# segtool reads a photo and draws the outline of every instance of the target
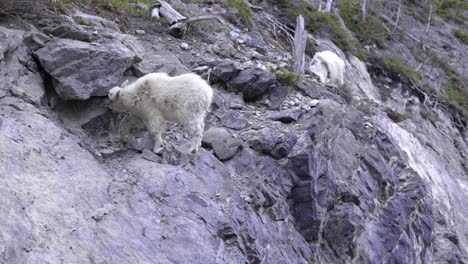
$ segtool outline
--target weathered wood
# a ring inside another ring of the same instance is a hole
[[[294,72],[297,74],[303,74],[304,72],[305,56],[305,51],[307,40],[307,33],[304,28],[304,19],[302,15],[298,16],[296,22],[296,26],[294,38],[294,56],[295,60],[294,65]]]
[[[171,25],[172,25],[178,22],[186,20],[187,18],[182,15],[174,9],[173,9],[171,5],[166,2],[162,0],[159,0],[160,8],[159,6],[159,11],[160,15],[167,19]]]
[[[361,11],[362,9],[362,21],[365,22],[366,20],[366,8],[367,2],[366,0],[362,0]]]
[[[328,14],[331,10],[331,8],[333,0],[327,0],[326,5],[324,12],[328,12]]]

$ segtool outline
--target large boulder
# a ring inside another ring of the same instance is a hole
[[[228,89],[232,91],[238,92],[242,92],[243,96],[245,100],[254,100],[260,96],[265,93],[276,84],[276,79],[275,75],[256,68],[249,68],[239,72],[237,76],[228,82]]]
[[[110,41],[97,45],[80,41],[68,39],[54,39],[46,44],[46,46],[36,51],[34,54],[39,61],[44,70],[50,75],[54,88],[60,97],[67,100],[76,99],[81,100],[85,100],[93,96],[102,96],[106,94],[108,89],[113,86],[117,85],[124,72],[132,66],[136,56],[126,47],[118,41]]]
[[[22,31],[8,29],[0,26],[0,98],[9,94],[21,98],[26,101],[35,105],[42,104],[45,94],[45,88],[37,67],[33,60],[29,55],[29,50],[32,48],[30,44],[32,43],[31,39],[38,37],[38,40],[41,36],[38,34],[29,34]]]
[[[176,76],[181,74],[190,72],[190,70],[185,67],[177,56],[171,53],[166,50],[161,50],[156,52],[150,52],[146,51],[143,60],[133,66],[132,71],[135,76],[141,77],[149,73],[156,72],[161,72],[166,73],[171,76]]]

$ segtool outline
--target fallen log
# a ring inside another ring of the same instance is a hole
[[[170,4],[162,0],[160,0],[159,3],[159,14],[168,20],[171,26],[172,25],[180,21],[186,20],[187,18],[182,15],[173,8],[172,7]]]

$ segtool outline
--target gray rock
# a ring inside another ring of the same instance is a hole
[[[135,33],[139,35],[144,35],[147,33],[143,30],[135,30]]]
[[[275,146],[270,155],[275,158],[278,159],[284,158],[284,157],[288,156],[290,152],[296,143],[297,143],[298,137],[295,132],[288,133],[290,134],[285,135],[284,139],[282,140]]]
[[[142,158],[143,158],[147,160],[155,162],[160,162],[160,163],[164,160],[152,151],[153,150],[147,149],[146,148],[142,150]]]
[[[249,100],[250,100],[254,99],[268,91],[271,88],[276,84],[276,78],[274,74],[268,73],[263,71],[253,86],[247,87],[243,90],[244,99]]]
[[[52,35],[59,38],[73,39],[76,40],[88,42],[90,41],[90,35],[86,32],[76,29],[69,25],[59,25],[59,26],[51,28],[43,28],[44,32]]]
[[[272,151],[279,139],[279,137],[274,131],[269,128],[263,128],[263,129],[256,131],[250,131],[245,134],[244,135],[246,141],[249,146],[253,149],[257,151],[261,152],[265,154],[271,154]]]
[[[50,38],[43,34],[38,32],[34,32],[27,35],[24,40],[24,44],[25,44],[29,51],[33,52],[45,46],[46,44],[50,39]]]
[[[218,127],[213,127],[206,131],[204,135],[202,143],[204,147],[212,148],[216,156],[221,160],[226,160],[231,158],[238,152],[242,145],[242,141],[233,137],[226,129]]]
[[[287,97],[289,90],[288,86],[280,85],[275,85],[270,90],[268,94],[268,108],[271,109],[275,109],[275,110],[279,109],[282,104]]]
[[[102,96],[106,94],[108,89],[117,84],[124,71],[125,71],[133,65],[134,59],[134,54],[119,42],[107,42],[106,44],[96,45],[74,40],[64,39],[54,39],[46,44],[46,46],[36,51],[34,54],[44,69],[52,78],[52,82],[56,91],[60,97],[67,100],[74,99],[84,100],[94,96]]]
[[[204,66],[200,66],[193,69],[191,70],[194,72],[198,74],[201,74],[207,72],[210,68],[209,66],[205,65]]]
[[[45,96],[45,90],[44,83],[34,60],[30,57],[28,47],[24,38],[28,36],[23,31],[12,30],[0,27],[0,97],[4,97],[10,94],[22,99],[27,102],[36,105],[40,105],[43,103]]]
[[[137,63],[133,66],[132,70],[135,76],[140,77],[153,72],[162,72],[166,73],[171,76],[176,76],[185,73],[190,72],[181,62],[177,56],[168,51],[160,50],[157,52],[147,52],[142,62]]]
[[[363,221],[364,217],[358,207],[353,204],[346,204],[343,206],[337,206],[328,220],[323,230],[324,237],[334,252],[338,253],[341,256],[349,256],[349,260],[356,254],[353,239],[364,230]]]
[[[303,112],[299,109],[295,109],[295,110],[284,111],[274,112],[269,115],[269,118],[275,121],[279,121],[285,123],[287,123],[296,122],[299,118],[302,113]]]
[[[232,79],[228,82],[228,89],[231,91],[238,92],[242,92],[248,86],[253,86],[254,82],[258,79],[258,75],[261,74],[261,71],[254,68],[247,68],[249,69],[242,70]]]
[[[154,144],[154,140],[152,136],[151,136],[149,132],[147,132],[137,137],[132,140],[132,147],[137,150],[142,151],[146,149],[149,150],[153,150]]]
[[[189,44],[184,42],[180,44],[180,48],[183,50],[189,50],[190,48]]]
[[[245,100],[253,100],[263,94],[268,90],[273,87],[276,83],[276,79],[275,75],[266,72],[258,69],[253,68],[249,68],[239,72],[237,76],[228,82],[228,86],[229,90],[238,92],[238,91],[242,92]]]
[[[316,99],[314,99],[310,101],[309,104],[310,107],[316,107],[319,103],[320,101]]]
[[[229,34],[231,41],[235,41],[240,35],[240,34],[234,31],[230,31]]]
[[[222,120],[222,125],[229,128],[239,130],[245,128],[248,124],[246,120],[245,115],[237,111],[228,111],[224,116]]]
[[[225,63],[218,64],[214,69],[213,74],[216,78],[225,82],[229,81],[236,76],[239,71],[239,70],[233,62],[223,62]]]
[[[248,33],[248,36],[246,42],[247,45],[253,47],[258,51],[263,53],[267,52],[266,51],[267,46],[259,35],[254,33]]]

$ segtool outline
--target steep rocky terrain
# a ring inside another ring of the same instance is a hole
[[[26,15],[2,15],[0,22],[0,218],[0,263],[468,263],[468,139],[466,112],[424,90],[409,77],[377,56],[371,56],[365,61],[335,46],[323,32],[314,32],[317,45],[308,48],[307,62],[312,50],[333,50],[346,61],[346,87],[336,88],[320,84],[308,73],[301,79],[287,72],[293,64],[290,42],[281,27],[287,27],[290,18],[283,16],[282,1],[253,1],[263,9],[254,8],[248,27],[241,12],[214,1],[174,1],[170,3],[185,15],[221,14],[226,22],[204,21],[194,24],[182,39],[172,36],[163,22],[129,15],[122,11],[110,10],[100,13],[102,7],[94,5],[73,5],[62,15],[51,6]],[[178,125],[172,123],[164,135],[165,146],[161,154],[151,153],[152,141],[141,121],[134,117],[108,111],[105,96],[110,87],[155,71],[176,75],[194,71],[209,80],[215,91],[212,109],[207,118],[202,150],[195,155],[186,154],[188,141]],[[420,69],[423,83],[434,84],[438,78],[449,78],[440,69],[424,64]],[[453,25],[438,17],[433,29],[432,46],[443,41],[444,28]],[[410,49],[407,39],[376,53],[404,53]],[[455,43],[446,51],[451,59],[467,52],[466,45]],[[452,68],[465,79],[466,56]],[[272,69],[283,71],[283,75],[272,73]]]

